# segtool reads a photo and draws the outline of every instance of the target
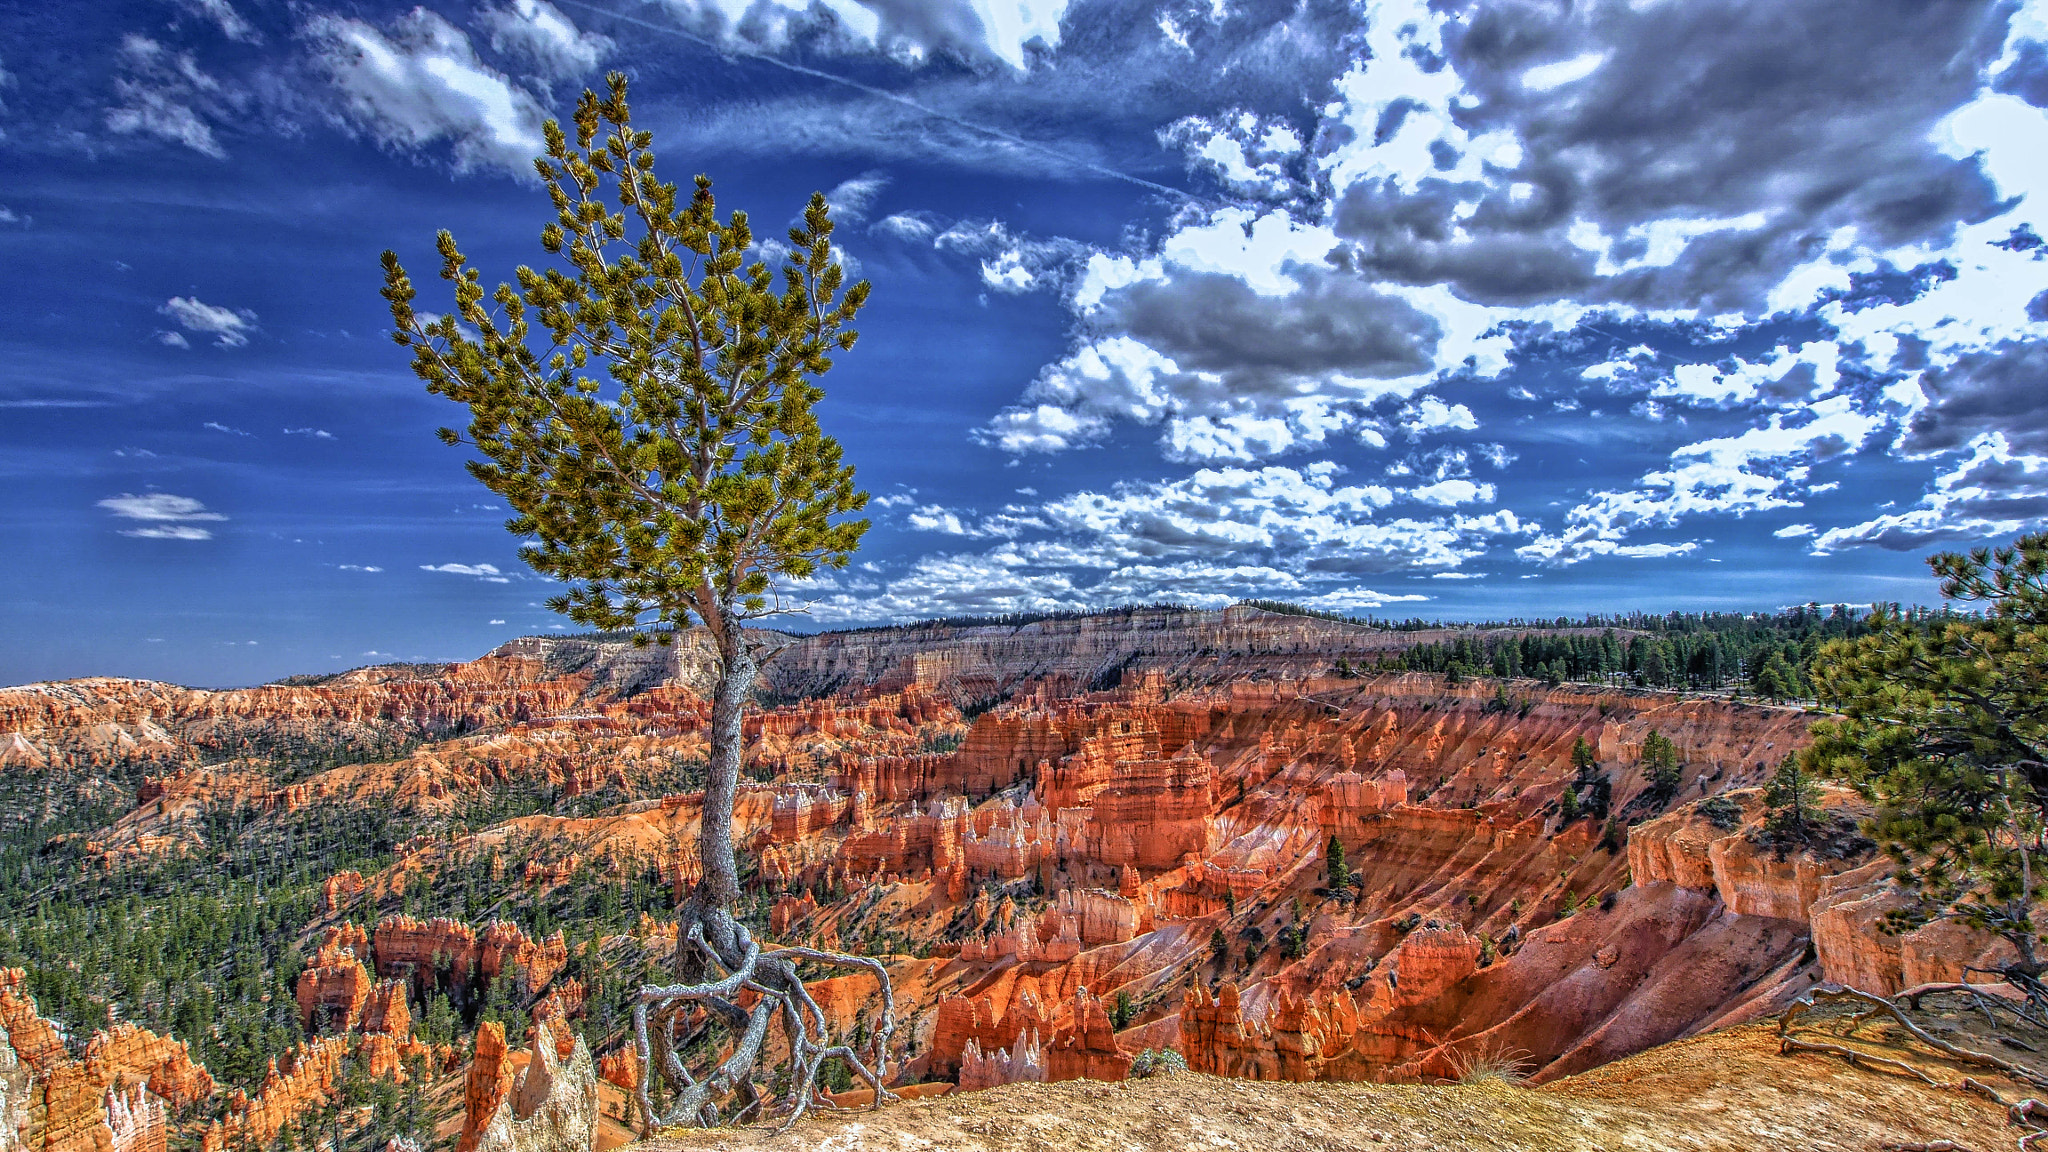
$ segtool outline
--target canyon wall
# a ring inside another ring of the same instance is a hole
[[[1694,1031],[1767,1012],[1821,978],[1892,991],[1997,951],[1948,925],[1888,938],[1875,927],[1902,899],[1848,832],[1816,845],[1778,845],[1763,831],[1759,783],[1807,738],[1801,710],[1596,685],[1334,673],[1448,634],[1395,632],[1240,607],[1214,612],[1148,610],[1020,625],[944,625],[795,637],[771,634],[735,818],[757,930],[770,939],[880,954],[897,976],[902,1075],[983,1087],[1020,1080],[1120,1079],[1143,1048],[1179,1047],[1196,1070],[1267,1080],[1431,1080],[1507,1053],[1540,1079],[1564,1075]],[[105,868],[208,846],[206,814],[246,807],[254,834],[327,811],[385,811],[427,830],[391,846],[387,867],[334,872],[321,885],[292,992],[307,1041],[276,1059],[254,1092],[226,1093],[205,1152],[274,1133],[332,1095],[337,1068],[353,1052],[391,1079],[421,1055],[464,1101],[461,1151],[544,1141],[530,1122],[579,1069],[573,1044],[522,1089],[513,1038],[485,1023],[465,1064],[412,1038],[413,1015],[438,992],[462,1001],[506,978],[533,1019],[588,1022],[592,998],[666,954],[654,915],[575,956],[564,933],[530,931],[523,914],[654,875],[678,899],[702,872],[693,852],[703,798],[687,786],[706,751],[708,650],[689,633],[665,650],[589,638],[526,638],[467,665],[384,669],[220,693],[109,679],[0,690],[0,771],[47,774],[144,764],[131,809],[75,843]],[[69,1152],[155,1152],[158,1111],[220,1096],[206,1073],[149,1032],[112,1030],[75,1059],[0,977],[0,1017],[19,1068],[36,1078],[32,1147]],[[497,919],[474,923],[406,912],[442,878],[485,859]],[[638,1071],[618,1022],[593,1035],[592,1085],[629,1086]],[[845,1027],[873,1019],[872,980],[821,981],[818,1000]],[[1658,788],[1640,762],[1653,730],[1678,748],[1677,786]],[[507,795],[542,799],[484,827],[466,817]],[[1861,815],[1852,796],[1831,792],[1827,809],[1845,829]],[[319,748],[320,763],[279,770],[278,749]],[[546,1131],[581,1130],[563,1102]],[[1598,763],[1582,774],[1570,759],[1582,739]],[[604,956],[633,956],[630,973],[606,971]]]
[[[90,1037],[80,1058],[71,1058],[54,1026],[38,1014],[34,1001],[26,992],[26,974],[18,969],[0,969],[0,1147],[11,1139],[30,1152],[162,1152],[166,1135],[163,1106],[182,1108],[210,1097],[216,1089],[212,1077],[192,1059],[186,1044],[125,1022]]]

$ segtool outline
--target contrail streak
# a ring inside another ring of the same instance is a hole
[[[1047,157],[1076,168],[1198,204],[1207,202],[1187,192],[1071,156],[1051,147],[987,125],[975,123],[932,108],[904,96],[845,77],[732,44],[723,44],[680,28],[632,17],[583,0],[556,0],[562,4],[658,32],[671,34],[698,44],[722,56],[737,56],[763,62],[793,73],[834,83],[911,109],[926,117],[945,122]]]

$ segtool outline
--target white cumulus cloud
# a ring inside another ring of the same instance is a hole
[[[384,30],[359,18],[324,15],[309,21],[306,32],[314,47],[314,60],[340,97],[342,120],[389,147],[416,152],[441,141],[450,144],[458,171],[492,167],[532,179],[532,160],[544,150],[540,128],[547,114],[535,96],[480,60],[466,33],[426,8],[416,8]]]
[[[500,7],[484,6],[477,9],[476,22],[485,31],[494,50],[524,58],[542,76],[551,80],[575,79],[594,71],[615,46],[609,37],[579,29],[567,16],[546,0],[514,0]]]

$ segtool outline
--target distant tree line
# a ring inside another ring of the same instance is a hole
[[[1455,629],[1462,633],[1451,639],[1427,642],[1380,656],[1375,667],[1382,671],[1422,671],[1448,675],[1453,681],[1468,677],[1534,678],[1551,683],[1584,682],[1685,691],[1738,691],[1777,701],[1813,698],[1810,664],[1825,643],[1862,637],[1871,630],[1872,612],[1839,606],[1806,605],[1772,613],[1673,613],[1529,621],[1512,620],[1469,625],[1428,624],[1426,630]],[[1910,620],[1957,618],[1955,614],[1916,608],[1902,614]],[[1889,619],[1902,615],[1896,607],[1886,607]],[[1405,621],[1401,630],[1424,630]]]

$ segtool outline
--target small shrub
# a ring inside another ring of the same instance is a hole
[[[1806,840],[1821,821],[1820,790],[1812,775],[1803,768],[1795,755],[1788,754],[1764,789],[1764,799],[1767,809],[1766,828],[1781,840]]]
[[[1658,806],[1666,804],[1676,796],[1682,782],[1682,769],[1678,762],[1676,745],[1653,727],[1643,743],[1640,767],[1649,786],[1648,791]]]
[[[1289,926],[1281,930],[1277,938],[1283,958],[1287,960],[1295,960],[1305,955],[1308,935],[1307,931],[1297,926]]]
[[[1129,1074],[1132,1079],[1149,1078],[1155,1076],[1180,1074],[1188,1071],[1188,1064],[1182,1053],[1174,1049],[1146,1049],[1133,1059]]]
[[[1570,754],[1570,761],[1581,782],[1585,781],[1597,766],[1597,760],[1594,748],[1581,736],[1576,739]]]
[[[1742,814],[1741,806],[1730,798],[1716,795],[1700,802],[1696,810],[1716,828],[1722,830],[1732,830],[1740,825]]]
[[[1493,1081],[1514,1085],[1522,1084],[1529,1076],[1526,1068],[1531,1054],[1522,1049],[1499,1048],[1487,1049],[1483,1048],[1472,1052],[1459,1052],[1454,1050],[1446,1054],[1446,1060],[1451,1066],[1456,1083],[1470,1085]]]

